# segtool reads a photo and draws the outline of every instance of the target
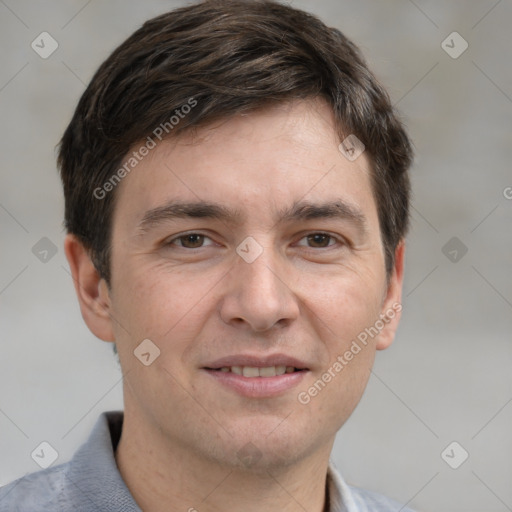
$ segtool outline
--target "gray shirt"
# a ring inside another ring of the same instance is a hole
[[[141,512],[120,474],[116,464],[114,453],[121,435],[123,416],[123,411],[113,411],[101,414],[89,438],[78,450],[69,462],[27,475],[5,486],[0,489],[0,512]],[[327,477],[328,512],[413,512],[380,495],[348,486],[333,465],[329,465]]]

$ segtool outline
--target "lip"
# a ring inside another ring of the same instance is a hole
[[[240,366],[248,366],[261,368],[273,366],[292,366],[301,370],[309,370],[309,369],[306,363],[295,358],[282,354],[269,354],[265,355],[245,354],[241,354],[237,355],[232,355],[223,357],[208,363],[203,366],[203,369],[219,369],[223,367]]]
[[[232,390],[238,394],[250,398],[269,398],[283,394],[298,385],[310,370],[305,362],[285,354],[278,353],[265,355],[249,354],[239,354],[222,357],[204,365],[201,369],[219,384]],[[247,377],[229,372],[218,371],[221,367],[246,366],[261,368],[276,366],[291,366],[299,370],[293,373],[270,377]]]
[[[228,388],[245,397],[252,398],[270,398],[282,394],[298,385],[310,370],[303,370],[292,373],[271,377],[248,377],[228,372],[223,372],[206,368],[202,368],[203,371],[218,383]],[[232,366],[228,364],[223,366]]]

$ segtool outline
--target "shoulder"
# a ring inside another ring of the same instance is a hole
[[[414,511],[399,503],[383,495],[370,491],[355,487],[350,486],[353,499],[358,507],[357,509],[366,512],[395,512],[399,510],[402,512],[414,512]]]
[[[16,480],[5,486],[0,488],[0,512],[41,512],[50,510],[57,512],[63,510],[64,490],[64,486],[65,471],[68,464],[63,464],[26,475]]]
[[[70,461],[38,472],[29,474],[0,489],[0,512],[70,512],[110,511],[141,512],[133,499],[117,468],[114,451],[121,434],[123,416],[122,411],[109,411],[101,414],[88,438],[74,454]]]

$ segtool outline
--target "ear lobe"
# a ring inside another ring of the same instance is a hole
[[[376,349],[381,350],[388,348],[393,341],[397,330],[401,315],[402,307],[402,302],[401,304],[404,271],[405,249],[405,240],[402,239],[395,251],[395,258],[393,270],[391,275],[383,303],[380,317],[384,325],[377,338]]]
[[[104,341],[113,341],[115,340],[112,328],[112,322],[110,314],[111,304],[109,291],[105,281],[99,274],[94,265],[87,250],[75,235],[68,234],[65,239],[64,246],[66,255],[70,268],[83,319],[93,334]]]

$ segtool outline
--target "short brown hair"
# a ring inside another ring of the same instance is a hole
[[[388,278],[393,267],[395,249],[408,230],[410,185],[407,171],[412,161],[411,144],[386,92],[369,70],[357,47],[336,28],[329,28],[316,17],[303,11],[269,0],[207,0],[200,3],[175,10],[148,21],[116,49],[100,67],[82,96],[60,143],[58,161],[65,193],[65,226],[68,232],[75,234],[89,251],[99,273],[109,284],[111,273],[109,260],[112,217],[116,194],[115,189],[99,198],[97,190],[114,177],[120,166],[134,145],[148,138],[158,126],[167,126],[166,136],[175,136],[191,129],[243,112],[253,111],[293,99],[324,98],[332,108],[340,138],[354,133],[364,144],[372,164],[372,189],[376,201]],[[169,122],[171,116],[192,100],[195,106],[174,125]]]

